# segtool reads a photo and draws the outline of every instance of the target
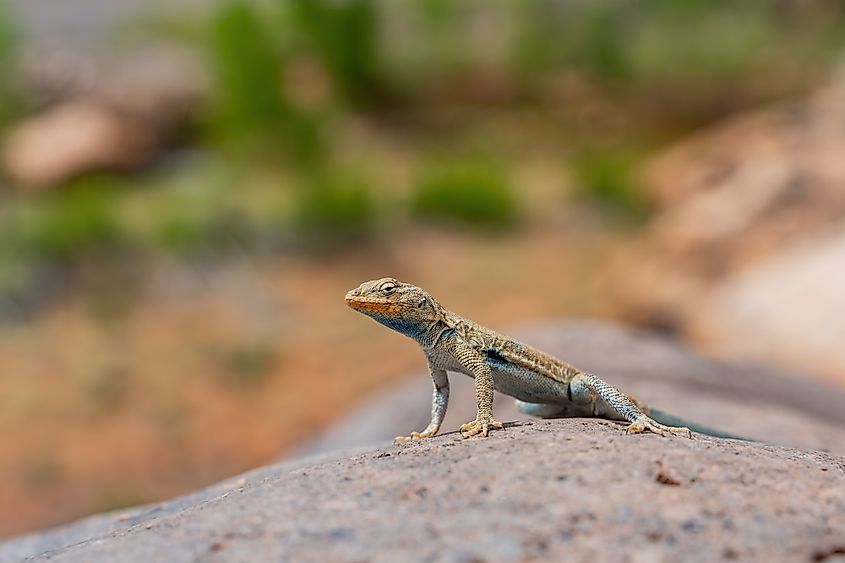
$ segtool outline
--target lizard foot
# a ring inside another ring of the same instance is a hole
[[[401,443],[428,438],[434,436],[437,432],[425,430],[421,432],[413,432],[408,436],[398,436],[394,438],[394,443]]]
[[[503,429],[504,427],[502,423],[490,417],[489,418],[480,420],[478,418],[461,426],[460,429],[461,434],[465,439],[480,434],[488,437],[490,429]]]
[[[687,427],[674,427],[663,425],[646,416],[641,416],[626,428],[626,434],[636,434],[648,431],[662,436],[675,435],[692,438],[692,433]]]

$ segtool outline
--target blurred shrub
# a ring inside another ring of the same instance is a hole
[[[633,70],[629,55],[632,45],[631,16],[636,16],[635,10],[644,11],[648,9],[645,5],[634,6],[614,0],[598,0],[594,2],[577,3],[577,13],[570,23],[569,28],[564,34],[565,40],[564,54],[570,57],[574,64],[589,72],[594,77],[604,81],[615,82],[621,81],[632,74]]]
[[[166,209],[155,225],[154,242],[158,248],[180,257],[199,256],[222,256],[231,250],[231,241],[248,238],[250,229],[250,218],[245,216],[229,202],[224,201],[203,205],[195,208],[187,207],[174,207]]]
[[[85,179],[65,187],[56,193],[45,195],[42,200],[27,209],[20,218],[21,222],[17,225],[18,231],[15,236],[26,252],[44,258],[58,260],[67,260],[81,254],[113,248],[123,242],[123,232],[113,204],[115,188],[108,180]]]
[[[497,164],[480,160],[464,160],[466,161],[435,162],[422,172],[411,203],[413,212],[417,216],[491,228],[507,226],[515,221],[518,213],[517,201],[510,188],[505,174]]]
[[[15,26],[5,2],[0,1],[0,130],[22,112],[24,104],[22,98],[16,88],[17,84],[16,78],[18,71],[16,60],[16,54],[17,38]]]
[[[212,97],[212,128],[218,139],[242,152],[270,154],[278,148],[286,150],[296,164],[311,165],[320,157],[323,149],[318,120],[290,105],[284,90],[283,61],[255,9],[245,2],[231,1],[222,5],[213,16],[209,40],[210,60],[214,82]]]
[[[214,220],[209,216],[190,213],[179,213],[175,211],[162,219],[157,235],[158,243],[167,251],[179,255],[193,254],[205,250],[213,239],[217,229]]]
[[[413,52],[406,55],[409,59],[407,67],[417,77],[411,77],[411,84],[421,85],[426,80],[437,80],[438,76],[465,71],[475,63],[473,55],[466,48],[467,28],[470,21],[472,3],[465,2],[454,2],[450,0],[420,0],[415,7],[419,10],[420,27],[419,32],[421,36],[412,45]]]
[[[557,34],[560,25],[553,13],[557,7],[549,4],[549,0],[523,0],[516,3],[516,12],[513,18],[516,28],[511,49],[511,62],[514,72],[520,79],[534,82],[556,64],[554,57]]]
[[[376,220],[376,207],[369,186],[360,176],[354,174],[348,175],[337,173],[330,174],[313,179],[310,184],[299,191],[295,202],[293,222],[306,245],[322,247],[333,247],[361,241],[373,234]]]
[[[289,5],[293,13],[293,19],[305,36],[305,46],[317,56],[331,77],[337,90],[346,101],[359,106],[370,105],[379,98],[383,88],[379,63],[379,43],[378,14],[372,0],[348,0],[341,2],[330,0],[290,0]]]
[[[661,119],[688,118],[692,126],[751,103],[801,91],[808,82],[825,73],[845,43],[845,10],[831,2],[757,2],[753,0],[690,1],[660,0],[633,2],[626,0],[577,0],[563,3],[555,0],[528,0],[519,9],[512,48],[515,74],[532,78],[532,84],[564,71],[575,71],[627,104],[654,105]]]
[[[576,155],[570,161],[571,170],[577,182],[579,191],[583,196],[598,202],[613,211],[619,212],[631,218],[644,218],[648,211],[643,187],[639,183],[637,175],[641,159],[635,152],[612,148],[589,150]]]

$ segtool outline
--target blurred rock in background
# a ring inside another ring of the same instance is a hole
[[[782,103],[734,117],[663,151],[647,166],[645,183],[660,209],[640,238],[635,251],[618,267],[629,275],[618,290],[628,319],[677,330],[714,349],[823,373],[845,380],[845,323],[845,292],[841,291],[845,262],[840,246],[845,220],[845,82],[839,80],[803,100]]]
[[[143,122],[119,114],[109,108],[82,101],[62,103],[15,127],[7,133],[2,158],[5,171],[12,181],[23,189],[41,189],[58,185],[84,173],[107,171],[128,171],[144,162],[150,157],[153,141],[150,133]]]
[[[32,49],[21,59],[21,81],[33,107],[42,108],[34,115],[24,119],[7,131],[2,154],[3,167],[12,181],[23,188],[39,189],[59,185],[83,174],[95,172],[128,172],[145,163],[185,135],[185,129],[197,120],[200,101],[207,97],[207,85],[198,62],[178,49],[135,51],[117,58],[106,58],[80,52],[69,52],[51,48]]]

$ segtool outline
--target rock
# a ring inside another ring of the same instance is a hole
[[[840,229],[816,241],[796,245],[749,270],[732,277],[721,283],[693,317],[688,330],[698,342],[724,355],[754,357],[760,361],[781,362],[826,375],[845,384],[845,229]]]
[[[711,292],[719,292],[722,284],[778,255],[819,240],[845,222],[845,160],[841,159],[845,146],[845,80],[803,100],[756,111],[731,119],[666,150],[649,165],[645,179],[661,209],[635,246],[635,250],[614,268],[614,277],[626,281],[615,285],[626,319],[688,334],[701,316],[707,316]],[[820,325],[792,340],[794,347],[828,327]],[[765,325],[745,325],[748,330],[765,330]],[[831,339],[833,334],[820,335],[822,339]]]
[[[98,58],[90,54],[45,47],[28,49],[22,63],[23,81],[35,106],[49,108],[21,123],[8,134],[2,156],[3,165],[11,179],[24,188],[41,189],[56,185],[78,174],[101,170],[126,170],[143,163],[174,142],[193,119],[207,88],[198,61],[179,50],[150,47],[113,58]]]
[[[4,169],[14,182],[29,189],[42,189],[59,183],[80,174],[93,171],[126,169],[140,164],[150,156],[151,139],[144,127],[132,119],[124,117],[103,106],[81,101],[64,103],[26,121],[11,130],[5,140],[2,156]]]
[[[415,444],[374,449],[352,456],[277,465],[239,478],[187,499],[104,517],[109,524],[97,533],[32,557],[31,561],[351,561],[471,561],[576,560],[580,561],[659,560],[710,561],[725,558],[743,560],[820,560],[845,549],[845,458],[788,448],[707,438],[669,439],[653,435],[625,436],[619,424],[581,420],[557,420],[510,427],[485,439],[463,440],[456,433]],[[0,558],[27,557],[26,539],[0,544]]]
[[[571,419],[514,423],[486,439],[462,440],[455,431],[421,443],[330,452],[268,466],[172,501],[94,517],[52,531],[16,538],[0,544],[0,560],[103,561],[259,561],[576,560],[580,561],[657,560],[823,560],[845,551],[845,458],[818,451],[695,436],[695,440],[625,435],[622,424],[598,420]],[[522,338],[622,385],[649,401],[689,417],[755,436],[845,451],[845,391],[757,368],[706,360],[653,335],[602,325],[541,325],[518,332]],[[339,424],[369,423],[379,438],[417,428],[427,409],[429,385],[422,372],[418,381],[384,395],[389,404],[376,403]],[[450,429],[467,418],[474,404],[464,384],[452,398]],[[349,429],[354,442],[376,438],[363,426]],[[380,419],[384,405],[393,408],[391,416]],[[469,380],[455,375],[453,385]]]
[[[191,54],[173,47],[158,47],[151,45],[129,52],[121,52],[116,56],[97,55],[60,48],[30,48],[22,63],[23,80],[38,105],[49,106],[81,99],[100,106],[105,106],[122,115],[141,121],[152,138],[165,140],[192,119],[208,90],[201,63]]]

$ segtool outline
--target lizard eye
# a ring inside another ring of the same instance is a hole
[[[394,292],[396,288],[395,284],[391,282],[387,282],[381,286],[380,291],[382,293],[388,295]]]

